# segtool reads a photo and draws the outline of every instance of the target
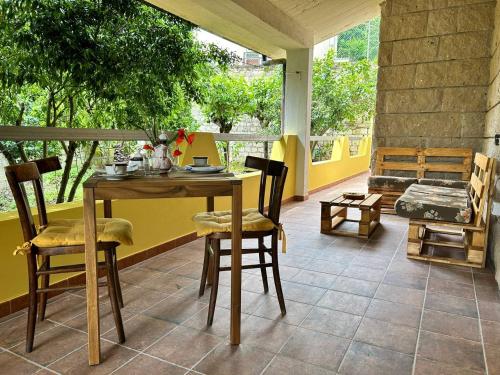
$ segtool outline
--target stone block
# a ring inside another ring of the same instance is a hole
[[[447,35],[440,37],[438,57],[439,60],[465,59],[474,58],[489,57],[490,53],[489,49],[490,37],[490,33],[482,31],[480,32],[473,32]]]
[[[418,13],[413,13],[386,17],[382,23],[381,21],[381,27],[380,31],[382,36],[380,40],[386,41],[408,39],[417,38],[426,36],[427,24],[427,12],[420,12]]]
[[[489,84],[488,90],[487,107],[488,109],[492,108],[497,105],[500,101],[500,76],[498,73],[494,78],[490,85]]]
[[[408,40],[396,41],[393,43],[392,62],[395,65],[435,61],[438,51],[439,37],[430,37],[428,38],[423,38]]]
[[[435,0],[392,0],[392,4],[391,15],[397,15],[418,12],[434,9],[435,5]],[[441,1],[437,1],[438,4]]]
[[[461,137],[479,137],[484,134],[485,126],[486,114],[483,112],[473,112],[471,113],[464,113],[460,114]]]
[[[415,71],[416,65],[399,65],[401,66],[380,67],[378,73],[378,90],[401,89],[405,89],[414,87],[415,75]]]
[[[489,81],[489,65],[490,59],[486,58],[479,59],[459,60],[450,61],[447,63],[447,67],[445,85],[448,86],[457,86],[480,85],[488,85]]]
[[[460,9],[458,16],[457,32],[461,32],[474,31],[489,30],[493,28],[494,24],[495,6],[495,2],[491,2],[487,3],[479,4],[462,8],[458,8]]]
[[[461,6],[473,4],[485,3],[492,2],[492,0],[448,0],[447,2],[447,6],[450,7]]]
[[[442,99],[443,93],[441,89],[420,89],[416,90],[408,90],[388,91],[385,95],[385,113],[405,113],[428,112],[437,112],[441,110]]]
[[[387,110],[385,109],[386,105],[386,92],[384,91],[379,91],[377,92],[376,103],[376,112],[379,113],[383,113]]]
[[[388,119],[386,125],[386,136],[393,137],[401,136],[414,137],[416,136],[421,137],[459,137],[461,132],[459,117],[459,114],[439,113],[411,113],[413,114],[393,115],[394,117]]]
[[[391,65],[392,63],[392,55],[393,43],[391,42],[381,42],[379,45],[378,61],[378,65],[380,66],[384,66]]]
[[[453,88],[445,88],[443,91],[443,104],[442,108],[443,112],[477,112],[486,111],[487,95],[487,87],[455,87]]]
[[[484,135],[487,137],[493,137],[496,133],[500,133],[500,105],[496,105],[496,106],[492,108],[486,113],[485,126],[485,130]]]
[[[429,12],[428,21],[427,32],[429,36],[450,34],[456,32],[457,28],[457,22],[458,8],[446,8]]]
[[[421,137],[403,137],[399,136],[397,137],[386,137],[384,146],[387,147],[424,147],[425,142],[425,138]]]
[[[428,63],[418,64],[416,68],[415,81],[415,87],[423,88],[432,87],[440,87],[444,86],[446,76],[447,66],[447,62],[434,62]]]

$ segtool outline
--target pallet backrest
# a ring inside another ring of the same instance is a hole
[[[476,153],[474,160],[474,169],[470,179],[470,184],[469,195],[471,200],[471,204],[474,212],[474,226],[482,226],[484,218],[483,218],[485,210],[491,205],[492,182],[494,178],[496,167],[496,160],[479,153]],[[489,217],[485,219],[488,221]]]
[[[409,148],[381,147],[376,149],[376,160],[375,164],[374,175],[384,175],[386,171],[406,171],[415,172],[415,178],[426,178],[426,172],[455,173],[460,174],[462,180],[466,181],[470,179],[472,162],[472,150],[464,148]],[[439,161],[433,162],[433,158],[439,158]],[[397,160],[398,158],[411,160]]]

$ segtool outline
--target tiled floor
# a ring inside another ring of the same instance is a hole
[[[2,319],[0,325],[0,372],[4,374],[42,373],[193,374],[408,374],[500,374],[500,299],[493,275],[489,271],[433,265],[407,260],[405,254],[406,220],[386,215],[382,217],[383,225],[369,241],[323,235],[319,233],[319,202],[341,191],[364,190],[366,176],[362,176],[315,195],[308,202],[285,205],[282,215],[288,237],[288,252],[280,256],[282,281],[288,314],[281,318],[271,279],[269,295],[263,295],[259,269],[243,273],[242,344],[237,348],[227,344],[230,299],[229,274],[223,272],[214,324],[206,328],[208,292],[202,299],[197,297],[202,258],[202,240],[191,243],[121,272],[125,304],[122,311],[127,339],[125,345],[118,345],[107,299],[102,297],[102,344],[104,361],[99,367],[89,368],[86,361],[85,304],[83,292],[62,295],[49,304],[46,321],[38,325],[34,351],[30,354],[24,353],[25,312]]]

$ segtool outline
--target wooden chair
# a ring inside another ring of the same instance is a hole
[[[81,244],[75,245],[55,244],[49,247],[38,247],[34,243],[46,231],[52,235],[57,235],[52,230],[51,223],[47,217],[46,209],[41,178],[41,174],[61,169],[58,157],[51,157],[32,162],[8,166],[5,169],[8,182],[15,200],[23,233],[25,244],[21,250],[27,257],[29,288],[28,323],[27,327],[26,352],[32,352],[38,307],[38,320],[43,322],[45,315],[48,293],[85,288],[85,285],[80,285],[64,287],[50,287],[50,274],[56,274],[85,271],[85,264],[76,264],[60,266],[51,266],[51,257],[55,256],[84,253],[85,249],[83,239],[83,233]],[[107,282],[99,285],[107,285],[112,309],[120,343],[124,342],[125,338],[120,309],[123,304],[117,269],[116,248],[120,242],[98,242],[99,250],[104,251],[105,261],[99,263],[99,268],[106,270]],[[39,222],[39,230],[37,231],[24,186],[24,182],[32,182],[36,199]],[[64,220],[65,223],[78,223],[78,220]],[[38,278],[42,279],[38,287]],[[40,265],[36,264],[38,259]]]
[[[278,299],[282,315],[287,314],[280,279],[278,261],[279,221],[282,197],[288,168],[283,162],[248,156],[244,166],[261,171],[258,206],[258,214],[262,215],[261,219],[268,229],[264,230],[246,230],[245,215],[243,219],[242,239],[258,239],[258,247],[251,249],[242,249],[242,254],[259,254],[259,264],[242,265],[242,269],[260,268],[265,293],[269,291],[266,268],[272,267],[273,275]],[[221,249],[221,239],[231,239],[230,226],[227,231],[223,232],[216,231],[206,236],[205,254],[200,286],[199,295],[203,296],[209,270],[209,263],[211,264],[212,278],[211,282],[212,286],[208,313],[207,324],[212,326],[217,296],[220,271],[230,271],[231,267],[220,267],[220,256],[231,256],[231,249]],[[266,184],[268,176],[272,178],[269,195],[268,212],[265,213]],[[264,238],[271,236],[271,245],[268,249],[264,243]],[[265,253],[270,254],[271,262],[266,262]],[[194,217],[195,222],[203,213]],[[226,212],[230,218],[230,210]]]
[[[467,193],[469,197],[473,214],[471,223],[446,222],[428,219],[410,219],[409,225],[407,254],[408,258],[427,260],[435,262],[483,268],[486,261],[487,241],[494,189],[494,177],[496,169],[496,160],[476,152],[474,163],[474,169],[470,179],[470,187]],[[426,245],[453,248],[465,253],[465,259],[426,253]],[[440,240],[440,237],[459,236],[461,241]]]

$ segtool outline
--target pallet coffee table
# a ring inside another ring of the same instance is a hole
[[[339,235],[363,238],[368,238],[380,222],[380,218],[382,198],[382,194],[365,194],[364,198],[359,200],[345,199],[342,193],[331,201],[321,201],[321,233],[330,234],[330,233]],[[345,221],[359,223],[357,232],[335,229]],[[358,208],[361,212],[361,220],[347,219],[347,207],[354,208]]]

